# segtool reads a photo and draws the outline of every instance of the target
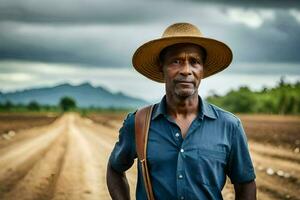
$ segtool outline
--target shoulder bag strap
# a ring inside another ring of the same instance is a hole
[[[151,181],[150,178],[147,163],[147,157],[146,153],[147,151],[148,133],[150,125],[152,111],[153,109],[153,105],[151,105],[143,108],[137,111],[135,117],[135,131],[136,147],[138,158],[141,164],[143,177],[145,188],[147,195],[148,200],[154,200],[154,198]]]

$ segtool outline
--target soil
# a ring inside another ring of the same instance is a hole
[[[50,199],[61,200],[101,200],[110,199],[107,189],[105,177],[108,158],[113,147],[118,138],[118,131],[123,122],[124,115],[94,115],[84,119],[77,114],[69,113],[40,126],[32,125],[25,129],[18,129],[15,122],[10,127],[17,133],[9,139],[0,138],[0,199],[11,200],[21,199],[28,200],[46,200]],[[257,176],[258,198],[264,200],[300,199],[299,191],[300,179],[300,156],[298,143],[300,131],[299,127],[300,118],[291,116],[268,116],[240,115],[249,140],[249,145]],[[136,164],[126,173],[131,189],[131,197],[135,200],[136,170]],[[225,200],[234,200],[234,194],[232,185],[229,180],[222,192]],[[19,117],[12,116],[4,119],[14,119]]]

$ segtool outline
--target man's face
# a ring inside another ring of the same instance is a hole
[[[163,72],[166,85],[166,91],[167,93],[171,92],[172,93],[180,98],[187,98],[197,93],[203,74],[204,52],[199,46],[191,44],[177,44],[167,48],[163,54],[161,60],[161,64]]]

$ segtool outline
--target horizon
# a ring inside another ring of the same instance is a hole
[[[113,94],[123,94],[129,97],[136,98],[152,103],[159,101],[160,101],[164,94],[161,96],[156,98],[150,99],[142,98],[144,97],[135,96],[125,93],[121,91],[113,91],[107,87],[104,86],[100,84],[94,84],[88,81],[84,81],[80,83],[75,83],[65,82],[57,83],[53,85],[52,84],[48,85],[38,86],[34,86],[16,89],[17,90],[10,90],[4,91],[0,89],[0,93],[5,94],[24,92],[30,90],[34,90],[52,88],[65,85],[69,85],[73,87],[76,87],[84,85],[88,85],[94,88],[100,88],[105,90]],[[206,95],[204,96],[200,94],[203,91],[199,91],[199,96],[206,98],[212,95],[217,95],[221,96],[225,95],[229,92],[235,90],[237,90],[242,87],[247,87],[253,92],[259,92],[263,90],[265,88],[270,89],[275,88],[279,85],[280,81],[284,81],[284,83],[293,84],[297,84],[295,83],[300,82],[300,80],[296,80],[292,81],[287,80],[285,76],[281,76],[278,80],[274,82],[275,84],[271,86],[269,86],[263,85],[262,87],[258,88],[252,88],[247,85],[240,85],[237,87],[233,88],[229,88],[225,93],[221,94],[215,91],[216,90],[211,90],[207,91]]]

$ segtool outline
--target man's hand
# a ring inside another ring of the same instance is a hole
[[[252,181],[250,182],[238,184],[234,184],[235,194],[235,200],[256,200],[256,185],[255,181]]]
[[[108,189],[112,200],[130,200],[130,191],[129,186],[125,173],[120,173],[115,170],[111,167],[109,163],[108,162],[106,178],[107,182]]]

